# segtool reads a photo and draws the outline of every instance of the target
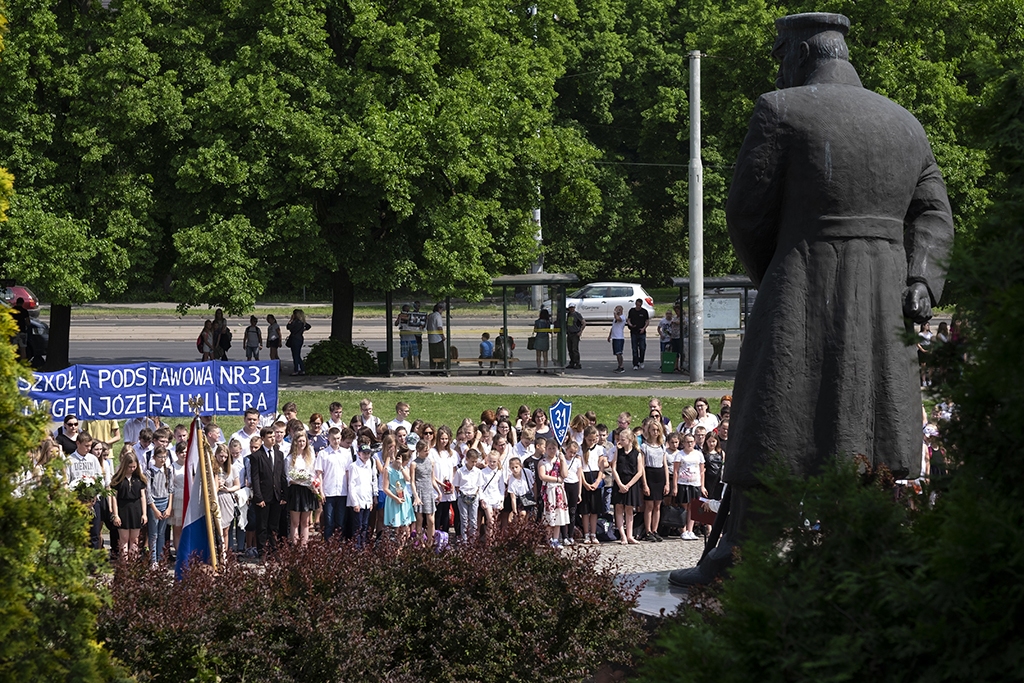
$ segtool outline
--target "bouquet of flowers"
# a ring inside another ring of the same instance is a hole
[[[287,476],[289,482],[312,488],[313,488],[314,474],[306,470],[293,468],[288,471]]]
[[[319,479],[315,479],[312,483],[312,487],[319,500],[323,503],[325,501],[325,497],[322,488],[322,483]]]
[[[453,485],[451,481],[446,478],[442,483],[442,490],[444,494],[451,494],[453,491]]]
[[[103,480],[92,475],[84,475],[75,482],[72,489],[80,500],[84,502],[90,502],[94,500],[99,496],[104,496],[111,495],[112,491],[104,485]]]

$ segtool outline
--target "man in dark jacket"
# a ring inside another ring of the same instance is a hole
[[[283,454],[275,445],[274,429],[270,427],[265,427],[259,432],[264,446],[250,454],[250,475],[253,492],[251,505],[254,506],[254,521],[256,525],[257,550],[261,555],[265,554],[267,546],[276,547],[277,535],[281,527],[281,516],[287,514],[287,482]]]
[[[952,217],[945,186],[924,131],[912,114],[884,97],[865,89],[849,60],[845,39],[850,20],[840,14],[812,13],[780,18],[773,54],[780,64],[776,91],[760,96],[737,162],[727,205],[728,230],[738,255],[758,290],[758,303],[749,320],[736,377],[726,479],[730,496],[722,541],[694,570],[673,572],[674,583],[704,583],[727,566],[733,544],[742,541],[746,502],[743,491],[757,484],[756,474],[770,457],[782,456],[797,474],[812,475],[832,456],[864,454],[874,465],[885,465],[900,477],[917,477],[921,459],[921,402],[914,349],[899,338],[907,322],[928,320],[941,295],[953,236]]]

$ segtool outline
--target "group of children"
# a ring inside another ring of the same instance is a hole
[[[507,409],[483,410],[479,421],[464,419],[456,431],[419,420],[408,421],[409,404],[398,402],[395,419],[385,423],[374,415],[372,401],[362,400],[359,413],[345,423],[341,403],[330,404],[328,419],[315,412],[305,424],[297,418],[295,403],[286,404],[280,416],[246,412],[244,427],[226,439],[214,420],[204,417],[204,433],[214,458],[217,500],[224,546],[254,558],[284,539],[305,545],[312,529],[320,529],[326,541],[337,533],[364,546],[386,532],[399,542],[442,543],[450,530],[462,541],[478,538],[519,520],[533,517],[546,527],[550,545],[596,544],[613,537],[622,544],[663,540],[659,530],[662,504],[684,506],[695,498],[718,497],[727,436],[729,397],[723,397],[724,416],[709,415],[705,398],[684,409],[677,431],[662,414],[660,401],[651,399],[649,415],[635,428],[628,413],[622,413],[611,433],[591,411],[574,417],[565,438],[559,443],[543,409],[521,406],[514,423]],[[70,460],[86,464],[68,468],[69,482],[94,465],[96,474],[115,491],[103,504],[103,517],[126,557],[146,538],[153,564],[163,557],[165,536],[175,544],[181,532],[187,426],[139,429],[136,441],[123,446],[115,472],[107,444],[99,441]],[[616,533],[606,535],[597,520],[613,511]],[[687,519],[680,538],[694,541],[693,522]],[[643,514],[643,530],[634,535],[634,515]],[[77,420],[69,416],[64,429],[77,429]]]

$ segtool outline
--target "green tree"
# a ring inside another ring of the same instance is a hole
[[[0,681],[89,681],[110,680],[113,676],[109,658],[96,639],[96,616],[101,604],[102,589],[88,576],[88,567],[93,564],[95,551],[88,549],[87,525],[91,519],[91,507],[84,506],[63,483],[63,460],[59,457],[44,468],[31,458],[44,436],[49,415],[32,409],[29,401],[20,394],[17,384],[28,376],[27,370],[17,362],[13,346],[0,343],[0,481]],[[0,338],[7,340],[16,329],[10,314],[0,312]]]
[[[571,133],[552,125],[550,114],[554,79],[560,70],[559,36],[551,30],[551,15],[532,16],[525,5],[511,12],[491,0],[448,3],[426,2],[395,6],[361,0],[314,3],[276,0],[219,5],[172,4],[147,33],[146,44],[160,56],[162,73],[179,85],[186,129],[169,147],[170,181],[155,195],[176,249],[174,294],[184,307],[213,303],[234,314],[249,309],[273,273],[295,288],[324,273],[331,277],[336,303],[333,337],[350,341],[353,286],[381,290],[408,287],[443,295],[481,296],[495,273],[522,269],[534,256],[530,210],[539,203],[538,174],[586,155],[589,148]],[[586,188],[585,181],[569,180],[565,185]]]
[[[0,157],[18,179],[18,192],[11,201],[9,228],[0,233],[0,248],[5,252],[8,275],[30,283],[51,302],[49,366],[55,368],[67,365],[71,305],[123,292],[130,282],[147,281],[160,271],[162,233],[152,194],[161,142],[177,128],[179,106],[174,86],[158,71],[159,60],[146,48],[139,35],[146,22],[134,12],[109,12],[96,3],[65,0],[51,4],[14,0],[8,3],[10,28],[0,78]]]
[[[688,144],[689,50],[702,51],[702,153],[704,169],[705,273],[711,276],[739,270],[726,231],[724,209],[734,162],[757,96],[774,88],[775,66],[770,58],[775,17],[802,11],[838,11],[854,22],[848,41],[852,60],[867,87],[889,96],[918,116],[927,129],[947,182],[955,213],[958,240],[969,240],[984,215],[991,178],[984,143],[974,129],[972,114],[986,101],[987,83],[1006,53],[999,49],[1014,38],[1015,3],[986,2],[957,6],[942,0],[923,2],[847,2],[768,4],[760,0],[740,2],[657,0],[580,0],[577,20],[563,22],[572,49],[567,52],[566,76],[558,81],[557,122],[576,129],[602,152],[589,174],[601,189],[602,205],[597,213],[562,216],[556,207],[545,207],[545,233],[552,267],[578,271],[588,277],[633,277],[659,284],[668,276],[685,273],[688,248]]]

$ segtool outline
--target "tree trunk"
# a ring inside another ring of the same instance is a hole
[[[340,267],[337,271],[332,274],[333,303],[331,333],[331,339],[351,344],[353,336],[354,285],[346,268]]]
[[[50,304],[49,336],[48,351],[42,370],[47,371],[55,371],[69,367],[69,346],[71,315],[71,307],[67,305]]]

